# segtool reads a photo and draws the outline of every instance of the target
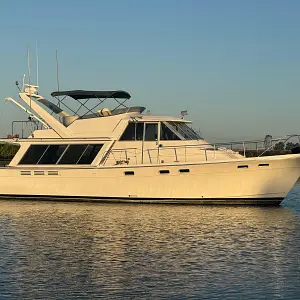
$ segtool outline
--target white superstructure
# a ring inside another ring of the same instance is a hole
[[[101,201],[143,202],[148,203],[258,204],[279,204],[300,176],[300,154],[247,158],[234,151],[210,145],[189,127],[189,122],[181,118],[143,114],[144,107],[127,107],[124,103],[131,96],[125,91],[84,91],[80,90],[52,93],[58,100],[58,106],[38,94],[37,86],[27,85],[25,91],[20,91],[19,96],[27,108],[12,98],[5,99],[15,103],[43,126],[43,130],[36,130],[27,138],[18,138],[1,141],[19,144],[20,148],[8,166],[0,168],[0,197]],[[114,110],[99,107],[105,100],[109,101],[115,99],[118,105]],[[72,101],[80,103],[76,110],[65,102],[65,97],[71,97]],[[88,100],[97,101],[88,107]],[[65,105],[72,113],[61,109]]]

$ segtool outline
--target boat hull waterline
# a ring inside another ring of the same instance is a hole
[[[296,154],[219,162],[205,162],[189,164],[149,165],[135,166],[125,165],[109,167],[63,168],[58,168],[42,166],[38,167],[23,167],[0,168],[0,198],[30,199],[68,201],[111,202],[146,203],[184,204],[269,205],[278,205],[282,201],[298,179],[300,174],[300,155]]]

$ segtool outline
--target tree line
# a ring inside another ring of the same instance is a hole
[[[17,152],[19,148],[19,145],[12,144],[6,143],[2,144],[0,144],[0,159],[10,159],[14,157],[14,156]]]
[[[274,145],[274,150],[279,151],[284,151],[282,150],[290,151],[295,148],[298,147],[300,147],[300,144],[298,143],[287,142],[286,144],[282,142],[279,142]]]

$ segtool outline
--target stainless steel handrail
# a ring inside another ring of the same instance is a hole
[[[173,151],[174,155],[175,162],[179,162],[179,155],[178,151],[181,149],[184,149],[184,161],[187,162],[187,158],[190,156],[200,155],[198,154],[189,154],[188,151],[190,149],[198,149],[204,151],[205,160],[207,161],[210,159],[208,155],[208,151],[213,151],[214,153],[213,160],[216,160],[216,152],[221,150],[222,151],[229,151],[229,154],[234,154],[235,152],[242,153],[245,158],[248,151],[260,151],[265,150],[259,154],[257,152],[257,157],[261,157],[263,155],[267,152],[271,150],[280,142],[286,143],[293,138],[297,137],[300,143],[300,134],[293,134],[291,135],[286,135],[280,138],[272,139],[271,144],[267,149],[261,148],[258,147],[259,143],[264,144],[264,140],[254,140],[218,143],[210,144],[201,144],[175,145],[165,146],[159,145],[155,148],[145,149],[143,151],[138,148],[132,148],[110,149],[104,154],[106,157],[104,164],[106,163],[111,153],[115,160],[114,153],[121,152],[125,152],[125,157],[127,161],[130,159],[128,154],[134,154],[135,160],[137,165],[137,159],[138,155],[147,151],[149,161],[152,165],[154,156],[151,156],[151,152],[157,152],[156,157],[157,157],[156,162],[161,164],[160,159],[162,155],[161,151],[165,150],[169,150]],[[256,144],[255,149],[247,149],[247,144]],[[241,149],[234,148],[234,145],[241,146]],[[230,146],[230,148],[222,147],[220,146],[226,146]],[[130,151],[130,150],[134,150],[134,153]]]

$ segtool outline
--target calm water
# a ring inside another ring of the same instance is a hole
[[[300,186],[298,182],[281,207],[268,208],[254,207],[232,207],[137,205],[67,203],[0,201],[0,299],[94,299],[98,298],[113,299],[261,299],[300,299]]]

